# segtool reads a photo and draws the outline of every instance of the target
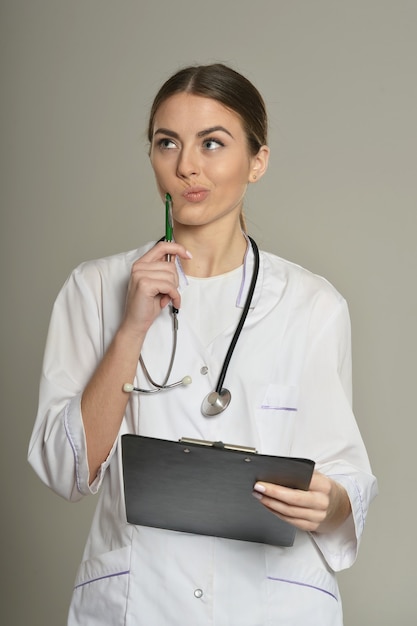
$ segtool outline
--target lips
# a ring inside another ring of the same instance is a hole
[[[190,187],[185,190],[182,195],[188,202],[195,203],[200,202],[206,199],[209,194],[209,190],[207,188],[199,187]]]

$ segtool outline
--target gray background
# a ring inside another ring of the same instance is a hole
[[[148,162],[144,134],[148,109],[156,89],[167,76],[185,63],[225,61],[252,79],[264,95],[270,112],[272,156],[268,175],[250,190],[246,205],[250,231],[262,247],[297,262],[330,279],[349,301],[353,328],[355,410],[381,490],[371,510],[358,562],[350,571],[340,575],[347,626],[406,625],[416,624],[416,509],[414,463],[416,439],[416,296],[417,4],[414,0],[324,0],[218,1],[1,0],[0,9],[1,119],[1,392],[2,568],[0,622],[9,625],[64,625],[72,584],[92,515],[94,499],[70,505],[44,487],[26,464],[27,446],[35,415],[42,353],[52,302],[69,271],[82,260],[132,248],[163,233],[163,213]]]

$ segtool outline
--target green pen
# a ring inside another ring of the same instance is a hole
[[[166,193],[165,198],[165,210],[166,214],[165,227],[165,239],[167,242],[171,242],[173,238],[173,229],[172,206],[172,199],[169,193]],[[177,319],[178,309],[172,306],[172,311],[174,319],[174,325],[178,324],[177,323]],[[171,260],[171,255],[167,253],[166,259],[169,263]]]

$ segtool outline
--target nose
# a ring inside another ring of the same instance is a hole
[[[182,178],[188,178],[194,176],[198,174],[200,169],[198,155],[195,150],[191,147],[183,147],[180,152],[178,157],[177,168],[177,175]]]

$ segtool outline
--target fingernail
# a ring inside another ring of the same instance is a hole
[[[256,483],[253,488],[256,491],[260,493],[265,493],[266,489],[262,484],[258,483]]]
[[[259,500],[261,500],[263,496],[259,493],[254,491],[252,493],[253,497]]]
[[[193,258],[191,252],[190,253],[187,249],[186,252],[186,256],[191,259]]]

